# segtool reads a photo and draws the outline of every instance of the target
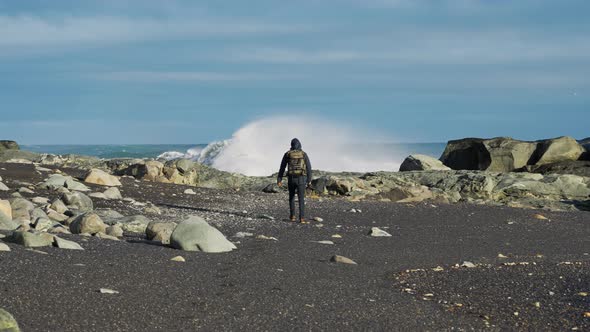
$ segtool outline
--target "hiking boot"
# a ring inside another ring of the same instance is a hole
[[[303,218],[300,219],[300,224],[307,224],[310,223]]]
[[[292,222],[296,222],[296,220],[297,222],[296,217],[292,216],[291,218],[290,216],[290,221]]]

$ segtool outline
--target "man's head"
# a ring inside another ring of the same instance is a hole
[[[291,142],[291,149],[294,150],[300,150],[302,147],[300,142],[297,138],[293,138]]]

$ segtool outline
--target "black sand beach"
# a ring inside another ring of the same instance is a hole
[[[145,241],[142,234],[125,233],[124,241],[114,241],[76,235],[59,235],[82,244],[84,252],[48,247],[33,251],[8,243],[12,251],[0,253],[0,306],[14,315],[23,331],[173,331],[206,330],[467,330],[590,330],[590,318],[583,315],[590,310],[590,298],[583,294],[590,291],[590,212],[553,212],[469,204],[403,204],[374,201],[352,202],[339,198],[315,198],[308,201],[309,217],[321,217],[324,221],[302,225],[289,223],[286,193],[279,194],[194,188],[196,195],[183,194],[187,186],[149,182],[123,178],[121,192],[139,202],[150,201],[162,209],[162,215],[145,215],[152,220],[181,221],[188,215],[199,214],[237,244],[238,250],[223,255],[180,251]],[[11,188],[18,188],[13,181],[40,182],[45,176],[35,173],[32,165],[0,164],[0,175]],[[110,208],[126,215],[139,214],[133,205],[123,201],[93,199],[96,208]],[[372,226],[391,232],[392,237],[375,238],[367,235]],[[352,258],[358,265],[337,264],[329,261],[334,254]],[[57,198],[59,193],[37,189],[34,196]],[[254,237],[234,238],[235,232],[252,232]],[[119,294],[100,294],[101,287],[116,290]],[[187,259],[184,263],[169,261],[178,254]],[[13,191],[0,192],[0,199],[7,199]],[[322,240],[334,241],[333,245],[315,243]],[[460,267],[466,261],[473,263],[475,267]],[[535,219],[534,214],[542,214],[547,220]],[[258,234],[278,239],[257,239]],[[76,177],[76,170],[63,170]],[[353,208],[363,212],[352,213]]]

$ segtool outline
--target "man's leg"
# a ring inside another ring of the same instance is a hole
[[[302,221],[305,217],[305,193],[306,187],[305,178],[301,176],[298,182],[298,190],[299,210],[299,216]]]
[[[291,179],[290,178],[288,184],[289,196],[290,216],[291,219],[295,218],[295,192],[297,188],[296,183]]]

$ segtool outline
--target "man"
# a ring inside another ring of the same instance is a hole
[[[287,166],[289,198],[290,210],[290,219],[292,222],[296,222],[295,211],[295,193],[297,193],[299,202],[299,221],[303,224],[307,223],[305,219],[305,187],[311,184],[312,176],[312,168],[308,156],[302,149],[300,141],[295,137],[291,142],[291,148],[283,157],[278,175],[277,183],[280,188],[282,185],[282,180],[285,169]]]

